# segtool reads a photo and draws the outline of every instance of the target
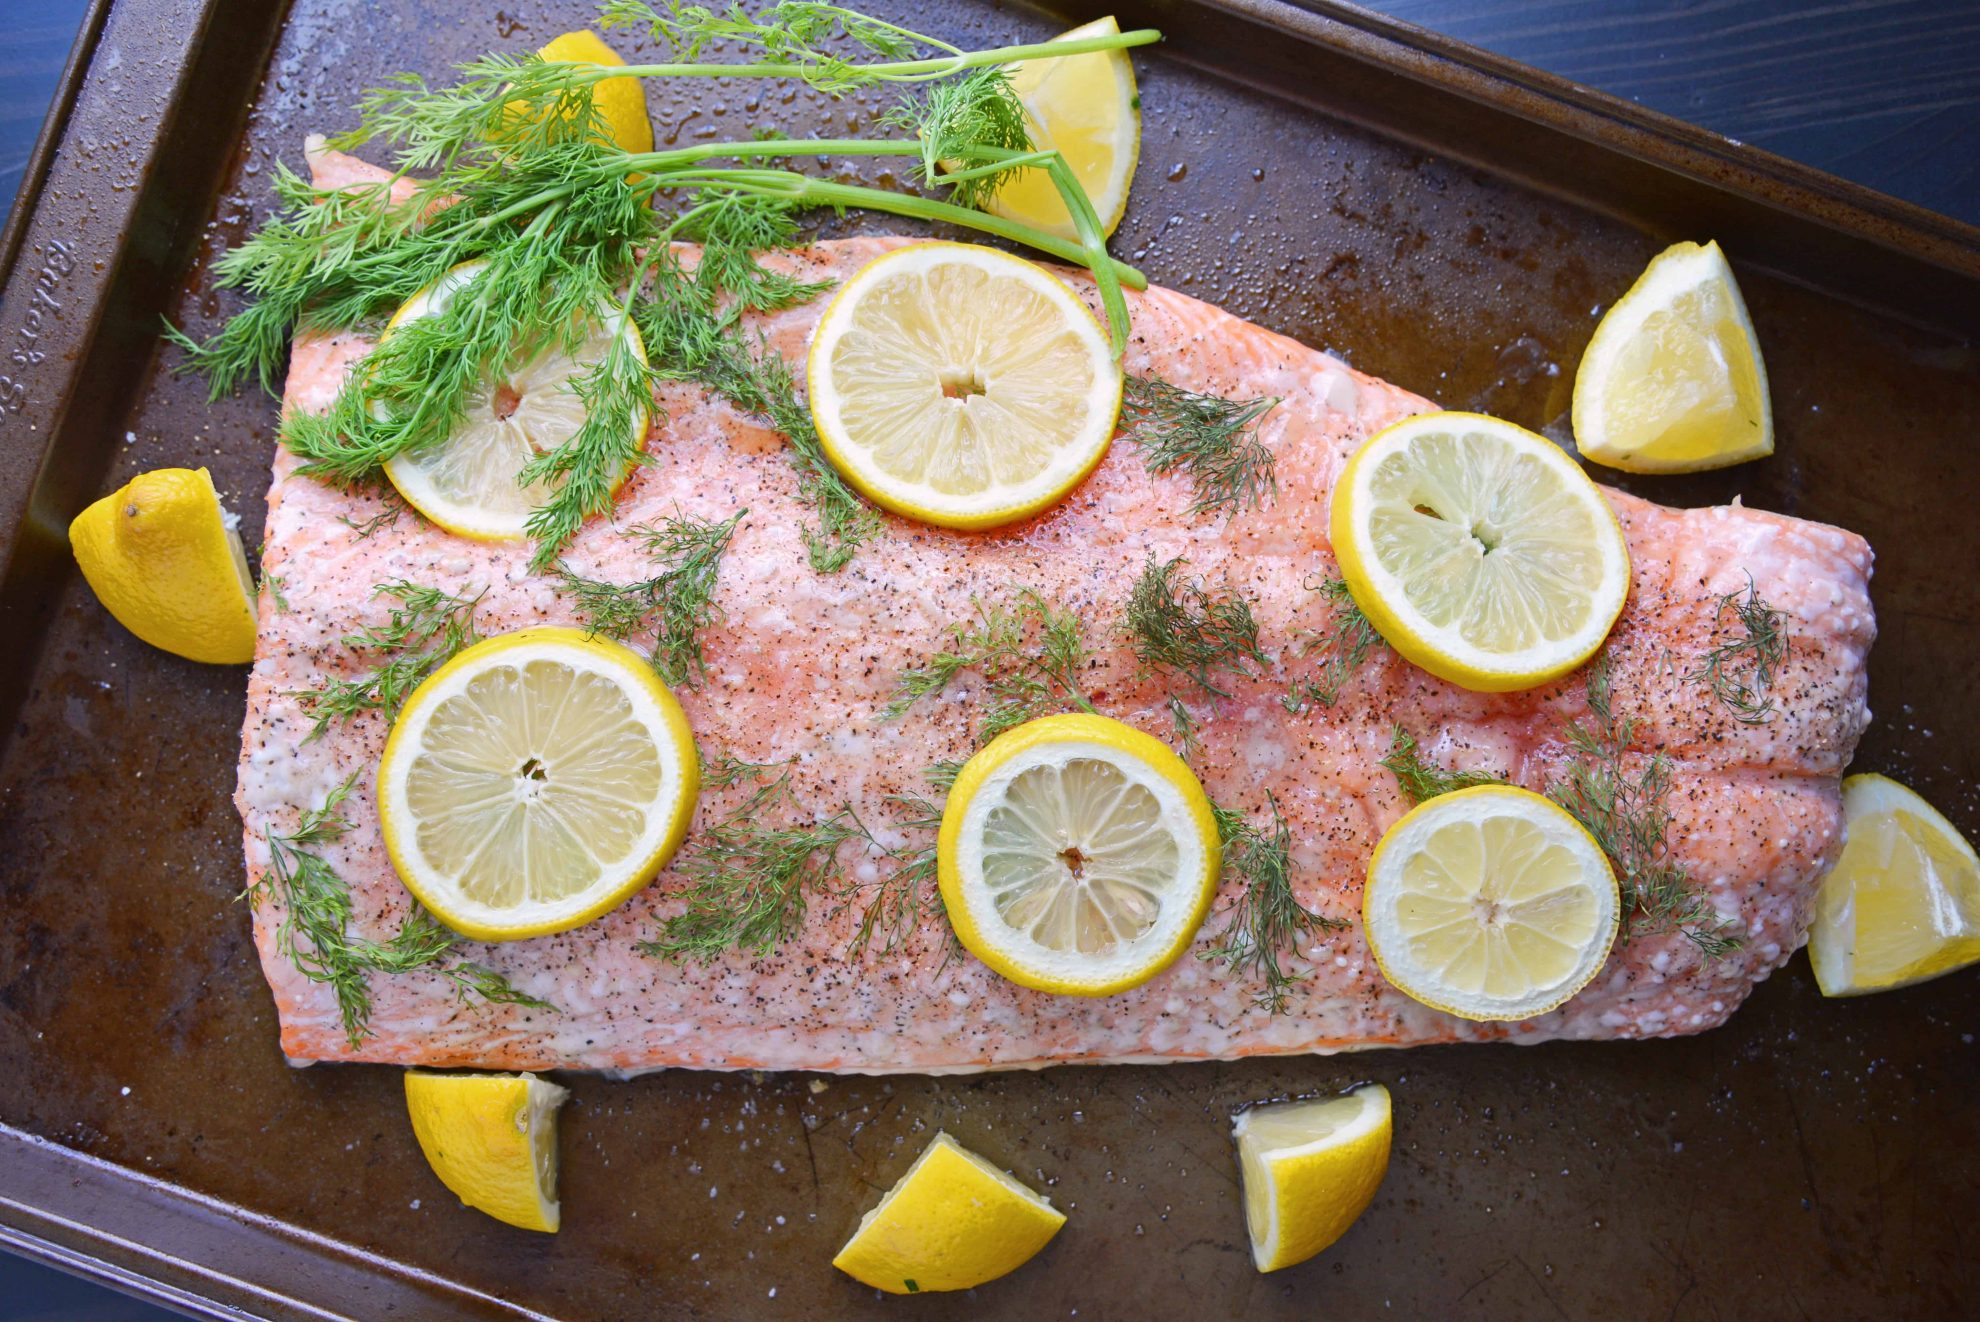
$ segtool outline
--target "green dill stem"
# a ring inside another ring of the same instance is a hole
[[[775,170],[712,170],[668,181],[667,187],[730,189],[754,195],[786,199],[799,206],[862,208],[970,228],[1015,241],[1077,265],[1089,265],[1088,252],[1081,245],[1001,217],[914,195],[817,179],[795,171]],[[1108,257],[1107,262],[1123,286],[1138,290],[1147,289],[1147,277],[1137,269]]]
[[[1159,29],[1135,29],[1115,35],[1109,34],[1068,41],[1014,45],[930,59],[853,64],[848,67],[857,76],[878,81],[907,82],[931,81],[970,69],[1117,49],[1126,49],[1155,44],[1163,39]],[[717,63],[663,63],[607,66],[580,61],[544,61],[545,66],[565,66],[579,71],[578,80],[589,83],[616,77],[744,77],[803,79],[816,71],[814,66],[784,63],[735,64]]]

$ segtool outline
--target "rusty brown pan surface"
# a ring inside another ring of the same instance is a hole
[[[149,651],[99,610],[68,562],[61,529],[80,504],[155,465],[207,464],[254,541],[277,411],[260,395],[209,404],[155,346],[160,311],[207,329],[232,305],[212,290],[207,263],[266,213],[274,161],[300,166],[303,133],[345,125],[355,92],[399,68],[428,72],[485,49],[527,50],[585,18],[583,5],[333,0],[118,0],[101,23],[61,145],[22,220],[0,310],[0,622],[0,717],[0,1239],[190,1308],[281,1316],[819,1317],[881,1314],[1120,1317],[1944,1317],[1973,1309],[1980,1160],[1980,976],[1852,1002],[1824,1002],[1799,959],[1715,1033],[1671,1042],[1444,1048],[1313,1059],[888,1080],[666,1073],[622,1083],[579,1075],[562,1124],[564,1233],[533,1237],[459,1208],[427,1171],[406,1123],[397,1070],[285,1066],[249,937],[233,784],[244,676]],[[1562,436],[1574,366],[1601,310],[1669,239],[1719,237],[1737,264],[1774,383],[1779,455],[1723,474],[1626,483],[1674,505],[1730,499],[1857,529],[1878,551],[1872,729],[1856,765],[1907,778],[1970,833],[1980,833],[1980,442],[1980,237],[1972,230],[1358,11],[1174,1],[1119,10],[1173,37],[1139,58],[1147,131],[1134,201],[1114,249],[1150,274],[1454,407],[1484,409]],[[1035,1263],[973,1297],[882,1302],[826,1265],[859,1217],[938,1126],[1047,1189],[1073,1220]],[[1228,1126],[1237,1105],[1373,1079],[1397,1098],[1396,1158],[1374,1206],[1340,1244],[1306,1267],[1261,1279],[1247,1257]],[[874,107],[722,84],[652,97],[657,136],[672,141],[759,121],[845,126]],[[965,44],[1048,32],[1103,11],[876,0],[868,7]]]

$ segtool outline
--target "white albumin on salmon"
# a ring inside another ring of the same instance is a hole
[[[893,952],[846,956],[859,915],[815,898],[801,933],[768,956],[678,966],[636,952],[682,904],[673,868],[614,914],[562,935],[463,950],[559,1012],[504,1005],[466,1008],[433,973],[372,978],[371,1036],[350,1047],[329,988],[306,981],[275,947],[279,901],[258,906],[254,929],[290,1058],[522,1069],[732,1068],[936,1072],[1083,1062],[1169,1061],[1473,1040],[1652,1038],[1713,1028],[1803,943],[1819,878],[1841,845],[1839,778],[1867,721],[1865,659],[1874,635],[1868,545],[1850,532],[1737,506],[1673,511],[1609,490],[1634,562],[1633,595],[1609,645],[1618,708],[1641,719],[1636,746],[1673,760],[1671,849],[1743,944],[1712,962],[1675,934],[1624,941],[1592,984],[1559,1010],[1519,1024],[1477,1024],[1427,1010],[1383,982],[1359,932],[1360,889],[1373,844],[1408,805],[1380,761],[1399,722],[1444,766],[1488,769],[1539,789],[1564,771],[1566,725],[1587,713],[1580,675],[1524,694],[1476,695],[1432,678],[1378,647],[1333,707],[1289,716],[1279,703],[1289,677],[1311,673],[1293,645],[1331,609],[1307,585],[1335,569],[1325,534],[1327,492],[1347,457],[1366,436],[1431,403],[1177,292],[1134,294],[1127,370],[1228,397],[1280,396],[1261,433],[1277,457],[1277,500],[1236,518],[1190,517],[1187,477],[1152,478],[1126,439],[1063,505],[1021,526],[987,534],[955,533],[884,516],[884,529],[842,573],[821,576],[807,566],[802,533],[809,523],[781,437],[694,386],[664,387],[651,454],[622,490],[616,518],[591,521],[566,553],[578,573],[629,582],[652,572],[627,528],[680,513],[711,520],[749,509],[720,570],[721,623],[707,631],[708,681],[680,694],[705,756],[726,752],[757,763],[794,759],[793,783],[808,815],[850,806],[887,844],[903,843],[889,795],[927,792],[923,767],[969,754],[981,712],[969,682],[887,724],[878,719],[901,672],[923,661],[974,607],[1027,585],[1080,614],[1098,658],[1083,685],[1101,710],[1169,739],[1168,682],[1142,675],[1118,628],[1123,603],[1149,555],[1189,557],[1189,571],[1244,593],[1279,664],[1214,701],[1184,694],[1204,724],[1195,765],[1213,799],[1258,817],[1273,793],[1291,826],[1299,899],[1349,926],[1300,938],[1287,1014],[1255,1007],[1256,983],[1214,962],[1186,957],[1140,989],[1101,999],[1057,997],[1014,987],[968,957],[949,958],[938,908]],[[292,695],[365,668],[336,639],[384,613],[372,589],[390,578],[486,593],[477,618],[484,633],[576,620],[549,580],[528,574],[529,545],[466,542],[408,515],[361,540],[354,528],[384,506],[300,476],[281,451],[269,497],[265,571],[282,576],[290,609],[263,611],[237,790],[251,879],[267,866],[267,842],[355,770],[351,834],[321,851],[352,888],[356,931],[383,940],[397,930],[411,901],[383,851],[372,792],[388,721],[371,714],[305,744],[312,723]],[[1764,724],[1742,725],[1686,673],[1723,634],[1717,604],[1750,576],[1764,599],[1786,614],[1792,649],[1772,688],[1778,713]],[[353,335],[302,335],[294,351],[284,408],[325,409],[368,344]],[[809,279],[843,280],[897,238],[825,242],[782,258]],[[799,364],[824,300],[759,319],[774,349]],[[318,150],[311,160],[325,185],[381,176],[371,166]],[[704,792],[696,822],[703,827],[735,808],[748,786]],[[1229,877],[1194,949],[1215,944],[1238,888]],[[847,848],[845,875],[872,883],[896,864]]]

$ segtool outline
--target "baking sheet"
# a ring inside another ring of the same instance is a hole
[[[840,1316],[890,1307],[828,1267],[833,1251],[938,1126],[1050,1192],[1072,1223],[1025,1271],[965,1298],[917,1300],[918,1312],[1166,1316],[1181,1298],[1221,1316],[1340,1316],[1951,1316],[1978,1284],[1959,1237],[1980,1173],[1975,975],[1857,1002],[1824,1003],[1799,959],[1714,1034],[1664,1043],[1441,1048],[1314,1059],[889,1080],[667,1073],[621,1084],[577,1075],[562,1125],[564,1233],[533,1237],[460,1208],[426,1170],[405,1120],[397,1070],[286,1067],[249,940],[232,785],[243,675],[153,653],[113,624],[65,562],[60,527],[78,504],[150,467],[203,462],[252,529],[265,490],[276,408],[258,395],[206,405],[202,384],[164,373],[151,312],[211,327],[231,304],[211,290],[206,262],[265,216],[273,161],[299,166],[303,132],[343,125],[356,91],[403,67],[431,73],[483,49],[529,50],[588,16],[578,3],[502,11],[435,0],[297,0],[284,19],[244,0],[126,0],[104,24],[64,151],[45,181],[0,305],[0,355],[18,346],[33,283],[54,257],[71,266],[43,332],[82,356],[2,368],[26,388],[0,430],[9,558],[0,603],[15,638],[0,781],[0,1236],[69,1265],[277,1316]],[[1665,503],[1747,502],[1862,531],[1879,551],[1871,730],[1856,765],[1906,777],[1970,833],[1980,833],[1977,586],[1980,434],[1980,244],[1969,230],[1355,11],[1248,3],[1123,6],[1122,24],[1163,26],[1171,45],[1138,55],[1146,129],[1140,177],[1114,251],[1151,275],[1454,407],[1484,409],[1562,436],[1574,364],[1602,309],[1670,238],[1719,236],[1738,265],[1773,381],[1780,454],[1724,474],[1625,483]],[[1303,1268],[1261,1279],[1249,1262],[1227,1127],[1239,1104],[1381,1079],[1397,1096],[1397,1154],[1375,1205],[1339,1245]],[[768,120],[851,130],[876,105],[722,81],[651,97],[657,139],[684,142]],[[1046,34],[1096,13],[932,2],[871,7],[967,46]],[[827,233],[893,227],[857,216]]]

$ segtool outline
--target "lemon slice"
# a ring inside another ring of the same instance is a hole
[[[190,660],[214,664],[244,664],[253,661],[257,620],[256,595],[234,520],[222,508],[207,469],[160,469],[136,476],[121,489],[94,502],[75,517],[68,530],[72,550],[91,589],[114,618],[146,643]]]
[[[557,1197],[556,1111],[569,1095],[566,1089],[530,1074],[439,1074],[409,1069],[405,1076],[406,1100],[415,1135],[433,1171],[463,1202],[503,1222],[526,1229],[553,1232],[560,1227],[560,1204]]]
[[[1102,327],[1067,286],[1037,265],[993,249],[954,243],[927,243],[894,250],[866,265],[835,297],[816,332],[808,359],[809,398],[821,441],[833,464],[863,493],[884,507],[919,521],[961,528],[988,527],[1026,517],[1056,503],[1083,480],[1107,453],[1119,408],[1123,380]]]
[[[1531,791],[1505,786],[1482,786],[1429,799],[1386,831],[1371,860],[1363,905],[1365,935],[1383,975],[1402,992],[1433,1008],[1471,1020],[1520,1020],[1543,1014],[1563,1003],[1596,975],[1616,938],[1620,913],[1620,891],[1607,858],[1591,835],[1563,809]]]
[[[403,452],[384,463],[384,472],[409,504],[434,523],[459,536],[490,541],[523,539],[530,514],[562,485],[562,477],[523,486],[517,480],[524,465],[537,454],[554,449],[572,437],[585,422],[586,404],[572,387],[608,353],[613,333],[623,335],[642,363],[646,360],[643,342],[631,321],[616,314],[600,322],[572,353],[553,346],[535,351],[509,370],[477,384],[468,392],[463,418],[444,441]],[[466,262],[408,300],[388,323],[386,334],[401,323],[444,310],[486,263]],[[633,419],[635,452],[643,441],[651,419],[644,408]]]
[[[1630,561],[1621,530],[1605,498],[1574,461],[1548,441],[1509,422],[1476,414],[1441,411],[1406,419],[1375,435],[1351,458],[1334,488],[1331,521],[1333,547],[1354,601],[1391,646],[1416,666],[1473,691],[1529,689],[1571,671],[1599,649],[1623,607],[1630,585]]]
[[[1372,1083],[1340,1097],[1249,1107],[1236,1117],[1233,1132],[1239,1151],[1247,1226],[1256,1267],[1263,1273],[1305,1262],[1336,1242],[1368,1206],[1386,1173],[1392,1140],[1391,1098],[1385,1087]]]
[[[377,778],[381,820],[387,852],[405,884],[447,927],[475,939],[499,942],[574,928],[616,907],[648,882],[677,850],[697,802],[700,774],[691,732],[678,703],[641,656],[620,645],[563,627],[537,627],[483,641],[465,650],[419,684],[392,727]]]
[[[1060,994],[1100,996],[1146,983],[1180,955],[1196,933],[1214,896],[1220,864],[1218,836],[1208,800],[1194,774],[1165,744],[1108,717],[1077,714],[1035,719],[995,739],[966,763],[947,799],[938,841],[939,884],[951,922],[961,943],[993,970],[1023,986]]]
[[[1031,1259],[1063,1226],[1067,1218],[1043,1197],[940,1131],[879,1204],[864,1215],[857,1230],[833,1260],[833,1266],[873,1288],[896,1294],[967,1290],[1010,1273]]]
[[[592,87],[593,106],[601,120],[610,142],[628,152],[643,153],[653,150],[653,134],[641,78],[630,76],[604,78]],[[537,51],[543,61],[589,63],[618,67],[626,61],[592,30],[582,29],[561,34]]]
[[[1026,113],[1026,122],[1033,145],[1040,150],[1057,149],[1087,193],[1102,224],[1103,234],[1111,235],[1124,215],[1141,143],[1140,101],[1130,58],[1125,50],[1116,49],[1019,63],[1007,68],[1012,87]],[[1077,239],[1077,231],[1055,185],[1045,171],[1030,168],[1006,180],[986,210],[1068,239]],[[1067,32],[1054,40],[1066,41],[1120,33],[1116,19],[1110,15]]]
[[[1809,940],[1810,959],[1820,988],[1826,996],[1844,996],[1891,989],[1934,978],[1980,961],[1980,857],[1954,826],[1914,791],[1881,775],[1861,774],[1846,778],[1842,786],[1847,836],[1843,852],[1821,886]]]
[[[1572,416],[1577,449],[1589,461],[1637,473],[1676,473],[1718,468],[1770,455],[1774,448],[1769,387],[1755,332],[1732,272],[1717,243],[1674,245],[1654,259],[1632,287],[1604,316],[1584,353],[1575,381]]]

